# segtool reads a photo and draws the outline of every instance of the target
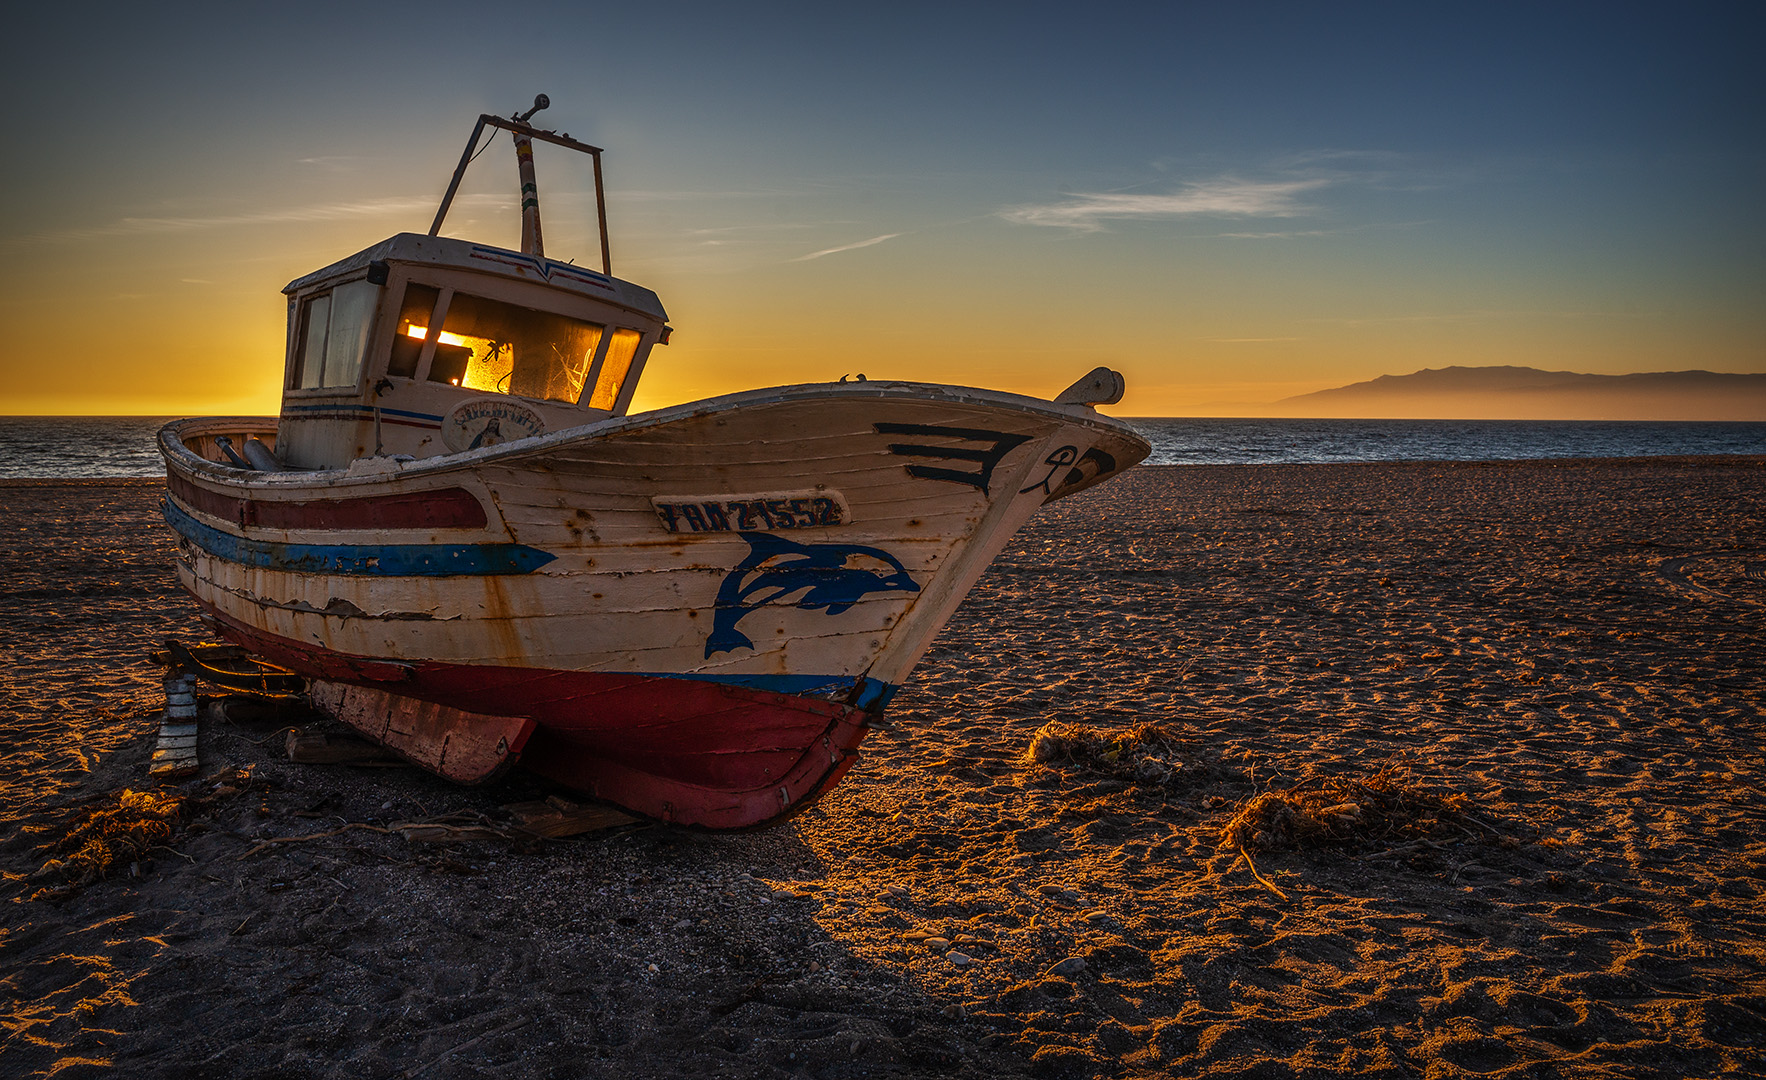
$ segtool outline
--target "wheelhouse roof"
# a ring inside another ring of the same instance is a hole
[[[657,295],[646,288],[585,267],[465,240],[403,232],[321,269],[291,281],[282,292],[291,296],[362,272],[375,262],[414,264],[452,268],[535,283],[558,290],[616,304],[663,323],[668,317]]]

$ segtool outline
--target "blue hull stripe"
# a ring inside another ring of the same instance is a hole
[[[192,518],[168,499],[164,511],[168,524],[180,534],[219,559],[251,567],[303,573],[398,577],[481,576],[530,574],[557,556],[527,545],[501,543],[452,545],[319,545],[287,544],[250,540],[219,531]]]
[[[282,411],[284,416],[299,416],[299,414],[329,413],[347,413],[364,419],[371,418],[378,407],[383,417],[401,417],[429,421],[440,424],[443,419],[441,415],[351,403],[331,403],[304,405],[285,403]]]
[[[840,691],[860,686],[860,693],[850,703],[862,709],[884,708],[899,688],[878,680],[848,676],[810,675],[775,675],[765,674],[721,675],[644,672],[646,676],[699,680],[774,692],[794,696],[814,695],[831,697]]]

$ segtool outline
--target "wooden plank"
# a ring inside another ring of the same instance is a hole
[[[487,782],[515,763],[535,726],[532,719],[473,713],[364,687],[315,680],[310,695],[315,706],[418,765],[457,783],[472,784]]]
[[[641,820],[635,816],[610,807],[575,803],[555,796],[542,801],[506,804],[501,808],[511,815],[517,828],[543,837],[556,838],[609,829]]]

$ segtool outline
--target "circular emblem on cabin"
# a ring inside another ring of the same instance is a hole
[[[500,398],[479,398],[462,402],[453,408],[444,420],[441,433],[443,442],[453,452],[463,452],[542,434],[545,430],[545,423],[539,414],[519,402]]]

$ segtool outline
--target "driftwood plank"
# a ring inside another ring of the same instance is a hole
[[[499,840],[506,841],[514,839],[508,831],[485,825],[458,825],[439,822],[399,822],[392,825],[389,829],[408,841],[427,843],[448,843],[481,840]]]
[[[516,827],[533,834],[550,838],[563,837],[612,828],[639,820],[633,815],[605,806],[576,804],[560,798],[555,797],[542,801],[507,804],[501,808],[512,816]]]

